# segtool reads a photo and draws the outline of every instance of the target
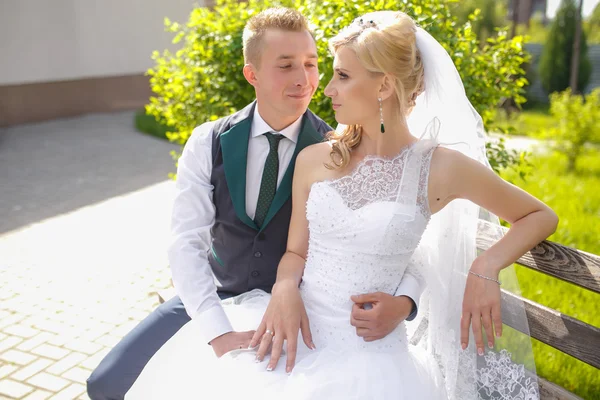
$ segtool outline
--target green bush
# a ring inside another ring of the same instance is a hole
[[[504,31],[481,45],[469,22],[460,25],[452,14],[447,1],[438,0],[402,1],[331,0],[327,1],[305,0],[257,1],[240,2],[233,0],[219,0],[214,8],[198,8],[193,10],[187,23],[182,24],[166,20],[167,30],[175,35],[174,42],[182,42],[182,48],[176,52],[154,52],[155,67],[148,71],[154,96],[146,110],[174,131],[169,138],[182,144],[186,142],[193,128],[204,122],[227,115],[241,108],[254,99],[253,89],[243,78],[242,33],[245,22],[253,15],[268,7],[278,5],[294,7],[300,10],[310,21],[314,30],[320,57],[321,83],[327,83],[332,75],[332,56],[328,51],[327,40],[356,17],[369,11],[386,9],[403,10],[409,14],[442,43],[452,56],[465,83],[466,90],[474,106],[482,115],[488,128],[493,124],[493,109],[504,99],[513,97],[518,105],[523,102],[523,87],[526,83],[521,65],[528,60],[521,36],[509,40]],[[335,126],[334,114],[329,101],[321,91],[317,91],[310,108],[328,122]],[[517,162],[518,156],[497,146],[490,146],[489,156],[500,167]],[[478,16],[474,15],[470,18],[476,21]]]
[[[149,134],[156,137],[163,139],[168,139],[167,133],[169,130],[169,128],[157,121],[153,115],[148,115],[144,110],[140,110],[135,113],[134,122],[136,130],[143,133]]]
[[[571,62],[575,37],[577,7],[574,0],[563,0],[552,25],[540,58],[539,72],[542,85],[548,94],[558,91],[562,91],[569,87],[571,70]],[[582,91],[587,85],[591,76],[592,68],[591,62],[587,54],[587,46],[586,35],[583,30],[581,36],[578,80],[577,84],[579,91]]]
[[[593,143],[600,143],[600,87],[585,96],[572,94],[570,88],[563,92],[556,92],[551,95],[550,113],[558,124],[546,131],[546,136],[551,138],[556,141],[556,150],[566,155],[568,160],[567,167],[570,172],[574,170],[578,159],[586,145]]]

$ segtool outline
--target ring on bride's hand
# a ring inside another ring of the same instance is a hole
[[[274,336],[274,333],[270,330],[268,328],[265,332],[267,334],[271,334],[269,335]]]

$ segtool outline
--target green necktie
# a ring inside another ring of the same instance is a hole
[[[279,165],[278,150],[279,142],[284,136],[280,134],[273,134],[269,132],[264,134],[269,143],[270,149],[265,162],[255,216],[254,221],[260,229],[261,228],[276,193]]]

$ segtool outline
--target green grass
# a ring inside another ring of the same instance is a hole
[[[557,231],[549,240],[592,253],[600,255],[600,173],[600,151],[593,151],[579,159],[576,173],[566,173],[566,157],[558,155],[534,156],[529,159],[535,165],[525,182],[512,171],[503,172],[503,177],[545,202],[559,215],[560,221]],[[517,266],[516,270],[523,296],[544,305],[581,320],[596,327],[600,327],[600,295],[522,267]],[[600,399],[600,370],[586,364],[562,353],[540,342],[534,341],[533,346],[538,374],[548,380],[552,381],[586,399]]]
[[[156,120],[154,116],[146,114],[145,110],[142,109],[136,112],[134,121],[136,129],[139,131],[159,138],[168,140],[166,133],[170,130],[168,127],[163,125]]]
[[[556,123],[555,119],[551,116],[548,109],[548,105],[538,104],[528,109],[512,114],[509,118],[504,110],[498,110],[497,121],[498,126],[504,129],[507,129],[512,126],[515,130],[509,130],[507,133],[522,136],[539,137],[541,132],[554,126]]]

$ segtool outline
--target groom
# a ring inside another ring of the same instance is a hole
[[[127,335],[103,360],[87,381],[88,396],[93,400],[122,399],[156,351],[191,318],[203,330],[198,340],[211,344],[217,356],[241,347],[247,348],[254,332],[234,332],[219,300],[257,288],[270,292],[275,280],[278,263],[285,251],[292,206],[291,191],[294,164],[297,154],[305,147],[321,141],[331,127],[307,109],[319,81],[316,45],[304,17],[295,10],[279,8],[267,10],[253,17],[246,25],[243,38],[245,65],[243,72],[246,79],[255,88],[256,101],[237,113],[214,122],[204,124],[194,130],[184,149],[178,164],[176,194],[172,216],[173,239],[168,252],[174,285],[178,295],[160,306]],[[414,276],[406,275],[397,291],[397,297],[379,293],[362,295],[355,299],[355,309],[361,309],[364,302],[374,304],[372,313],[362,311],[360,321],[351,320],[358,334],[368,340],[384,337],[403,320],[416,315],[416,304],[422,290]]]

